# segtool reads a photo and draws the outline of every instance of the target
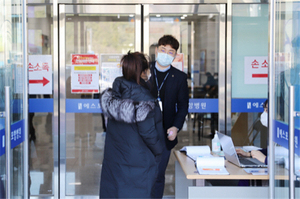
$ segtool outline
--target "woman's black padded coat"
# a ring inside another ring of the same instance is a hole
[[[108,89],[101,94],[100,102],[103,113],[109,118],[108,120],[105,144],[104,155],[101,177],[100,188],[100,198],[151,198],[157,172],[157,162],[160,156],[165,141],[162,123],[162,115],[158,104],[148,89],[132,81],[128,81],[121,77],[117,77],[113,84],[113,89]]]

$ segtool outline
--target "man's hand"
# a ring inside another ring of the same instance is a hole
[[[172,141],[176,138],[178,130],[177,127],[174,126],[172,127],[167,130],[168,138],[171,142]]]

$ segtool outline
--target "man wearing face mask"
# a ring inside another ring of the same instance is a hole
[[[187,81],[187,75],[183,72],[175,68],[171,65],[176,55],[180,43],[171,35],[165,35],[159,39],[158,46],[155,50],[156,61],[151,64],[151,73],[152,75],[150,79],[152,95],[158,100],[163,116],[163,125],[165,133],[165,145],[161,159],[158,166],[158,174],[155,186],[155,198],[162,198],[163,196],[165,180],[165,172],[170,156],[171,150],[177,143],[177,135],[184,123],[188,110],[188,105],[189,97]]]

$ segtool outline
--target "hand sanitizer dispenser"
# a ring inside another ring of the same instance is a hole
[[[213,139],[212,140],[212,151],[215,152],[220,152],[221,150],[220,142],[217,134],[217,131],[215,131],[215,134]]]

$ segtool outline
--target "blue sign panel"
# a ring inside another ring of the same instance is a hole
[[[102,111],[100,105],[100,103],[98,99],[67,99],[66,102],[66,112],[71,113],[101,113]],[[207,113],[205,112],[212,113],[217,113],[218,111],[218,99],[190,99],[189,104],[189,112],[195,113],[200,112]]]
[[[101,113],[102,111],[100,105],[99,99],[66,99],[66,112],[69,113]]]
[[[274,124],[274,130],[273,135],[274,139],[273,141],[278,144],[286,148],[287,149],[289,149],[289,128],[288,124],[283,123],[275,120],[273,120]],[[299,129],[295,129],[295,153],[298,155],[300,155],[299,146],[299,139],[300,131]]]
[[[21,120],[11,125],[11,149],[15,148],[17,146],[22,143],[25,139],[25,135],[24,120]],[[0,148],[0,156],[4,154],[5,152],[5,129],[1,129],[0,132],[1,147]]]
[[[25,138],[25,135],[24,120],[21,120],[11,125],[11,148],[14,148],[23,142]]]
[[[265,99],[232,99],[231,106],[232,113],[233,112],[263,112],[263,103],[267,100]]]
[[[189,110],[187,110],[191,113],[217,113],[218,111],[218,99],[190,99],[189,102]]]
[[[83,113],[102,113],[100,106],[99,99],[66,99],[66,112]],[[232,112],[263,112],[263,104],[266,99],[232,99]],[[194,113],[218,113],[218,99],[189,99],[189,112]],[[29,101],[29,112],[53,112],[53,98],[45,99],[34,99],[30,98]]]
[[[66,99],[66,112],[71,113],[101,113],[102,111],[100,105],[99,99]],[[198,112],[218,113],[218,99],[190,99],[189,104],[189,112],[197,113]],[[29,99],[29,112],[53,112],[53,99]]]
[[[29,99],[29,112],[53,112],[53,100],[52,98],[42,99],[31,99],[33,98]]]

